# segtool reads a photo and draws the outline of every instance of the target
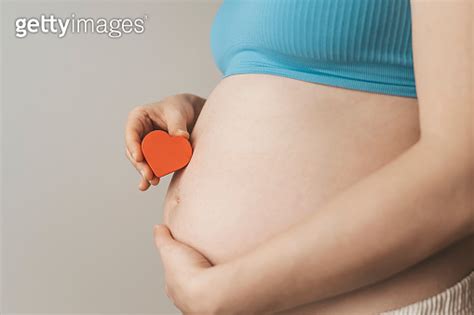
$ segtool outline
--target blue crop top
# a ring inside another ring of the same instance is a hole
[[[416,97],[412,52],[412,48],[410,0],[225,0],[218,10],[211,31],[211,47],[216,62],[224,77],[235,74],[252,73],[261,73],[277,75],[311,82],[370,92],[410,97]]]

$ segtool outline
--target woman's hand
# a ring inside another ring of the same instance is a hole
[[[204,104],[205,100],[197,96],[189,94],[181,94],[169,97],[161,101],[151,104],[137,107],[130,112],[126,124],[125,131],[126,153],[133,166],[140,172],[142,177],[138,188],[143,191],[149,188],[150,184],[155,185],[159,183],[160,179],[156,177],[150,167],[145,160],[141,150],[141,141],[146,134],[156,129],[166,130],[171,136],[183,136],[189,139],[189,134],[188,130],[192,129],[197,118]]]
[[[167,295],[180,310],[185,314],[212,314],[216,313],[215,293],[219,291],[219,288],[214,286],[216,282],[211,280],[210,275],[212,265],[204,256],[192,248],[174,239],[169,230],[165,225],[158,225],[154,227],[154,236],[155,244],[159,251],[164,268],[166,285],[165,290]]]

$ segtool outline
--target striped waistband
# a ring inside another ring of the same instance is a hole
[[[405,306],[401,308],[382,313],[379,315],[460,315],[470,315],[474,314],[474,298],[473,291],[474,271],[471,271],[471,273],[453,286],[436,295],[421,301]]]

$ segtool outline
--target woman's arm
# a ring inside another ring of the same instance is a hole
[[[309,217],[235,261],[209,268],[207,272],[220,296],[221,314],[240,312],[246,314],[281,310],[328,297],[379,281],[417,263],[452,243],[473,233],[474,158],[473,131],[473,33],[472,29],[473,5],[471,0],[435,1],[412,0],[413,42],[415,73],[420,111],[421,140],[399,157],[338,195]]]

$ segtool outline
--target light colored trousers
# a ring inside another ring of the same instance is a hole
[[[471,271],[471,273],[453,286],[436,295],[426,299],[406,306],[398,309],[385,312],[379,315],[474,315],[474,292],[473,287],[474,275],[474,271]]]

